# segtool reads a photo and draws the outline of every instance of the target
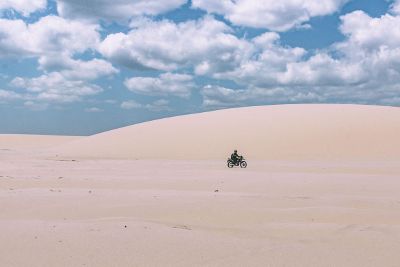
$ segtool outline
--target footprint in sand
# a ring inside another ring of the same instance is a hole
[[[288,197],[288,199],[299,200],[308,200],[312,199],[312,197],[304,196],[298,196],[294,197]]]
[[[172,228],[177,229],[188,230],[192,230],[192,229],[185,225],[175,225],[177,226],[173,226]]]
[[[338,235],[339,234],[355,231],[359,226],[360,225],[355,224],[348,224],[350,225],[346,225],[340,228],[336,231]]]

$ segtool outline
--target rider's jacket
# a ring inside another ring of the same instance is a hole
[[[232,153],[231,156],[231,160],[236,161],[239,157],[237,153]]]

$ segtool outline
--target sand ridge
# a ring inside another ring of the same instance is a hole
[[[57,152],[66,156],[88,158],[141,159],[218,159],[225,158],[233,149],[237,149],[252,159],[272,160],[277,159],[283,160],[290,159],[296,160],[311,159],[315,160],[322,159],[332,160],[337,159],[400,159],[400,109],[393,107],[383,107],[359,105],[332,105],[316,104],[314,105],[286,105],[251,107],[230,109],[158,120],[122,128],[81,139],[64,146],[57,148]]]

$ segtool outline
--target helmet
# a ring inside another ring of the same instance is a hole
[[[234,153],[237,153],[237,150],[234,150]]]

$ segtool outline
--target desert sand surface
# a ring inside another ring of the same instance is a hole
[[[78,140],[63,147],[57,148],[57,152],[74,157],[128,159],[218,159],[225,158],[227,153],[236,148],[253,159],[271,160],[338,159],[398,159],[400,155],[400,108],[356,105],[316,105],[282,105],[253,107],[230,109],[191,115],[181,116],[139,124],[95,135],[88,138]]]
[[[14,144],[10,136],[0,135],[0,145],[9,148],[0,150],[0,266],[361,266],[400,266],[400,163],[399,159],[400,113],[399,108],[341,105],[296,105],[234,109],[173,118],[136,125],[89,137],[59,139],[56,143],[43,142],[41,147],[27,142],[25,147]],[[226,168],[226,158],[236,144],[249,163],[248,169]],[[232,134],[231,130],[243,123],[254,128]],[[191,155],[190,142],[200,136],[195,145],[197,153]],[[161,131],[168,142],[151,138],[159,137]],[[229,136],[226,144],[215,142]],[[234,114],[239,120],[230,119]],[[240,134],[246,139],[237,139]],[[207,134],[215,134],[214,139]]]
[[[66,143],[80,139],[82,137],[72,136],[60,136],[38,135],[29,135],[7,134],[2,134],[0,140],[0,150],[7,151],[19,150],[18,151],[24,150],[29,151],[37,149],[41,150],[45,148],[49,148]]]

